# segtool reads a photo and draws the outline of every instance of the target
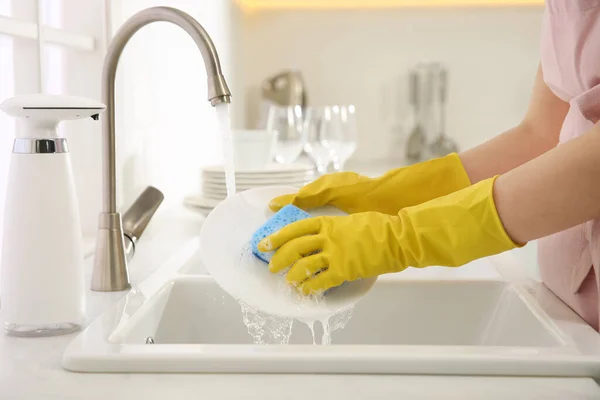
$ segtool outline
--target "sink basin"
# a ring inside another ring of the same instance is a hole
[[[331,345],[313,345],[313,334],[306,323],[250,314],[218,286],[210,276],[202,275],[196,242],[190,242],[161,269],[126,295],[121,301],[92,323],[74,339],[65,352],[62,365],[68,370],[94,372],[251,372],[274,373],[385,373],[491,375],[582,376],[600,377],[600,336],[541,284],[533,281],[508,282],[496,277],[472,279],[439,279],[435,277],[419,277],[418,272],[380,277],[374,287],[356,306],[349,321],[348,315],[329,321]],[[493,270],[491,260],[479,260],[475,268]],[[243,318],[254,318],[254,328],[249,331]],[[323,328],[316,323],[316,338],[323,336]],[[334,330],[336,322],[347,322],[345,328]],[[270,344],[254,344],[255,337]],[[461,270],[443,269],[444,273]]]
[[[503,282],[495,281],[446,282],[442,281],[397,281],[384,279],[356,307],[346,328],[332,333],[333,345],[400,345],[423,346],[524,346],[559,347],[563,341],[544,325],[519,298],[518,293]],[[140,318],[129,326],[121,342],[129,344],[144,344],[147,337],[152,337],[155,344],[252,344],[253,340],[242,320],[240,305],[228,295],[209,277],[184,277],[172,281],[169,288],[160,294],[152,308],[140,314]],[[307,324],[301,322],[293,324],[290,344],[313,344],[313,339]]]

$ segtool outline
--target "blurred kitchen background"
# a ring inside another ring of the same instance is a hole
[[[219,52],[225,76],[232,92],[231,123],[234,129],[265,129],[268,105],[277,101],[305,102],[305,106],[352,105],[356,120],[356,149],[345,165],[345,170],[384,169],[408,164],[407,144],[415,128],[415,101],[433,105],[425,118],[427,143],[433,141],[439,128],[441,111],[445,111],[444,133],[462,150],[480,143],[518,123],[525,111],[538,62],[543,0],[123,0],[0,0],[0,101],[14,95],[41,91],[85,96],[100,100],[100,81],[103,55],[114,31],[134,13],[148,7],[162,5],[180,8],[195,17],[211,35]],[[118,183],[119,203],[127,206],[148,183],[161,188],[169,202],[176,203],[198,189],[202,167],[223,163],[221,138],[214,110],[206,100],[206,74],[201,56],[192,40],[178,27],[158,22],[140,30],[125,50],[118,69],[117,96]],[[94,235],[101,198],[100,124],[90,121],[73,121],[63,131],[69,139],[82,216],[83,235]],[[3,209],[8,158],[17,124],[0,114],[0,209]],[[439,77],[442,70],[446,76],[445,107],[441,110],[439,78],[427,87],[425,76]],[[266,82],[282,73],[285,80],[266,91]],[[524,257],[534,264],[534,250],[529,245]],[[415,95],[411,70],[418,78],[419,95]]]

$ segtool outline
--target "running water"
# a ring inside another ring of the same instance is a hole
[[[293,319],[279,317],[261,312],[250,306],[240,301],[242,311],[243,321],[247,328],[249,333],[253,338],[255,344],[289,344],[293,323]]]
[[[294,320],[293,319],[271,315],[260,311],[240,301],[242,313],[243,321],[253,339],[255,344],[289,344]],[[321,345],[330,345],[332,342],[332,333],[345,327],[351,318],[353,313],[353,307],[318,321],[321,325],[323,331],[321,339]],[[317,320],[305,320],[300,322],[305,323],[310,330],[312,335],[312,344],[317,346],[315,327]]]
[[[344,329],[347,324],[350,320],[352,316],[353,312],[353,307],[333,315],[326,319],[321,322],[323,328],[322,345],[328,345],[332,343],[331,334],[335,331],[340,329]]]
[[[303,323],[307,325],[311,332],[313,345],[316,345],[315,323],[316,321],[313,320],[311,321],[302,321]]]
[[[353,306],[347,309],[319,320],[302,320],[301,322],[307,325],[311,332],[313,345],[317,344],[316,340],[315,325],[317,321],[320,323],[323,331],[321,339],[321,345],[330,345],[332,341],[332,333],[337,330],[345,328],[345,327],[351,318],[353,313]]]
[[[223,138],[224,167],[225,171],[227,193],[227,197],[233,196],[236,192],[235,175],[233,156],[233,140],[230,126],[229,107],[229,103],[222,103],[215,106],[218,121]]]
[[[248,332],[253,339],[255,344],[289,344],[292,333],[293,319],[271,314],[238,300],[241,306],[243,321],[247,328]],[[298,321],[307,325],[311,332],[313,345],[329,345],[332,341],[332,333],[345,327],[353,315],[353,306],[342,311],[313,319],[302,319]],[[240,258],[235,284],[239,285],[240,291],[245,287],[249,289],[257,284],[257,280],[264,279],[266,266],[253,255],[250,245],[246,245],[242,251]],[[306,297],[297,293],[295,288],[288,284],[283,276],[281,276],[279,290],[283,299],[295,299],[295,303],[298,307],[310,305],[314,302],[323,301],[322,297]],[[317,343],[316,323],[319,322],[322,329],[321,342]],[[253,296],[261,296],[255,290]]]

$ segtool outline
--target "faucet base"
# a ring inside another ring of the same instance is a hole
[[[127,268],[127,260],[125,251],[122,222],[120,213],[100,213],[98,233],[96,240],[96,247],[93,274],[92,275],[91,289],[94,291],[120,291],[129,289],[131,287]]]

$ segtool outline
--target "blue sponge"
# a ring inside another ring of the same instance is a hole
[[[300,220],[306,219],[312,216],[294,205],[287,205],[280,210],[268,220],[252,235],[251,242],[252,251],[255,256],[267,263],[271,260],[274,252],[260,252],[257,247],[259,242],[263,239],[274,233],[287,225]]]

